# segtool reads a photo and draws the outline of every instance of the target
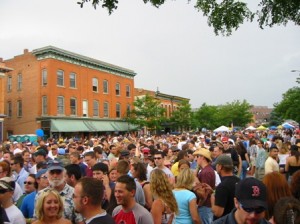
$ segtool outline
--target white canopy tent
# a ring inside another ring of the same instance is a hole
[[[229,128],[225,126],[222,126],[218,127],[218,128],[213,131],[215,132],[225,132],[229,131]]]
[[[256,128],[252,126],[250,126],[245,129],[246,130],[256,130]]]

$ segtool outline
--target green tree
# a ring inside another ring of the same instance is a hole
[[[174,111],[172,113],[170,120],[174,125],[175,128],[180,129],[180,131],[187,130],[191,127],[192,119],[191,105],[190,105],[188,100],[185,100],[180,103],[179,102],[178,108]]]
[[[165,109],[160,106],[160,102],[153,97],[149,95],[147,95],[144,97],[137,98],[137,99],[134,103],[134,109],[128,112],[126,120],[130,123],[136,125],[140,127],[146,127],[151,130],[160,130],[162,122],[165,120]]]
[[[235,101],[231,103],[228,103],[219,107],[218,114],[217,118],[218,116],[219,125],[223,125],[230,126],[232,122],[234,126],[242,126],[243,128],[247,124],[251,122],[253,117],[252,113],[250,112],[251,106],[245,99],[241,102],[238,100]]]
[[[207,16],[208,20],[208,25],[213,27],[216,35],[222,34],[225,35],[231,35],[232,31],[238,29],[240,25],[247,21],[251,22],[256,18],[259,24],[260,28],[269,27],[276,25],[286,25],[289,21],[293,22],[297,25],[300,25],[300,0],[260,0],[257,6],[258,10],[254,11],[250,10],[246,2],[242,2],[238,0],[196,0],[195,8],[202,12],[204,16]],[[91,2],[95,9],[100,5],[108,10],[110,15],[117,8],[118,0],[81,0],[77,3],[82,7],[87,2]],[[143,0],[144,3],[151,3],[153,6],[158,7],[164,4],[166,0]]]
[[[204,103],[194,114],[194,118],[197,122],[198,120],[198,128],[204,128],[211,129],[215,128],[218,124],[216,117],[218,111],[218,107],[216,106],[211,106]]]
[[[250,111],[251,105],[245,100],[241,102],[237,100],[231,103],[228,103],[224,105],[215,106],[211,106],[204,103],[195,113],[195,118],[199,123],[200,127],[203,127],[209,129],[213,129],[221,125],[230,126],[232,122],[236,126],[244,126],[248,123],[252,121],[252,115]]]
[[[283,98],[281,102],[277,103],[274,104],[274,112],[283,119],[290,119],[294,120],[298,122],[300,121],[300,112],[299,114],[300,108],[300,87],[294,87],[290,89],[285,93],[283,94]]]

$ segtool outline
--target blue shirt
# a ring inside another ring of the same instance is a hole
[[[25,218],[31,218],[33,217],[34,209],[34,202],[36,194],[36,191],[33,192],[25,196],[24,198],[20,209],[23,214]]]

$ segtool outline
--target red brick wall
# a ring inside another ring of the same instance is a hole
[[[10,93],[6,91],[6,85],[7,77],[5,80],[5,86],[4,91],[5,97],[4,101],[5,113],[7,112],[7,101],[12,101],[12,111],[13,113],[11,118],[6,118],[4,124],[4,135],[8,131],[13,131],[13,134],[26,134],[35,133],[36,129],[40,128],[40,123],[35,120],[42,115],[42,95],[48,95],[48,116],[57,116],[57,96],[64,96],[65,100],[65,116],[70,116],[70,98],[73,97],[77,99],[77,117],[82,117],[82,100],[88,100],[88,117],[93,117],[93,100],[99,100],[99,118],[103,118],[103,104],[106,100],[109,104],[109,118],[116,118],[116,103],[121,103],[121,116],[126,115],[126,108],[127,104],[133,104],[134,96],[134,80],[116,75],[65,62],[53,59],[46,59],[38,61],[34,55],[27,51],[24,51],[25,54],[17,56],[12,59],[6,61],[6,66],[15,69],[7,74],[12,76],[12,85],[13,89]],[[57,70],[60,69],[64,71],[64,87],[57,87]],[[76,89],[69,88],[69,76],[70,72],[76,73]],[[22,100],[23,108],[23,116],[17,119],[17,100]],[[41,74],[45,67],[48,73],[47,86],[42,86]],[[17,91],[17,75],[22,73],[23,83],[23,87],[21,91]],[[109,94],[103,94],[102,84],[104,79],[108,80],[109,86]],[[92,78],[98,78],[98,93],[92,92]],[[121,88],[120,96],[116,96],[115,91],[115,84],[119,81]],[[130,85],[131,89],[131,97],[126,97],[126,85]]]

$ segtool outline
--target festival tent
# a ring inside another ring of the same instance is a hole
[[[296,128],[294,126],[288,123],[284,123],[283,125],[282,123],[283,128],[289,129]]]
[[[255,129],[257,130],[266,130],[267,128],[261,125],[257,128]]]
[[[250,126],[245,129],[246,130],[256,130],[256,128],[252,126]]]
[[[229,128],[225,126],[222,126],[218,127],[218,128],[213,131],[215,132],[224,132],[229,131]]]
[[[270,125],[269,130],[277,130],[279,128],[275,126],[271,126]]]

